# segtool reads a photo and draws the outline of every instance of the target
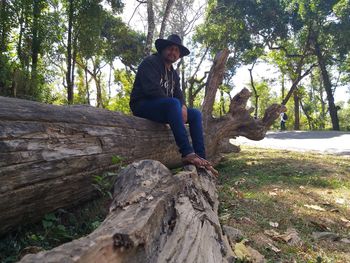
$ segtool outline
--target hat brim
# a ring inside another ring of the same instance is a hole
[[[172,45],[175,45],[179,47],[180,51],[180,57],[182,57],[186,56],[190,54],[190,51],[185,47],[174,42],[164,39],[157,39],[155,42],[155,46],[159,54],[165,47]]]

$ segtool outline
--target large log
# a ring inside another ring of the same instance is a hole
[[[112,156],[117,155],[124,158],[124,163],[129,163],[135,160],[146,159],[152,159],[157,160],[169,167],[180,166],[181,160],[171,132],[167,126],[139,118],[88,106],[58,106],[11,98],[0,97],[0,211],[7,211],[0,213],[0,234],[23,222],[32,222],[41,218],[45,214],[61,207],[68,207],[92,198],[94,190],[92,183],[93,176],[116,167],[112,162]],[[232,99],[229,114],[219,119],[205,116],[205,132],[207,153],[210,159],[215,162],[220,159],[220,154],[227,146],[229,138],[242,135],[252,139],[263,139],[268,128],[279,115],[282,106],[273,105],[267,110],[263,119],[255,119],[249,115],[252,110],[246,109],[246,104],[250,96],[250,92],[244,89]]]
[[[70,106],[64,107],[44,104],[22,100],[0,97],[0,212],[0,233],[3,233],[19,223],[35,221],[45,214],[58,208],[70,206],[91,199],[94,189],[92,185],[92,179],[94,175],[99,175],[104,171],[116,168],[112,161],[112,156],[117,155],[123,157],[125,163],[135,160],[149,158],[161,160],[171,167],[180,162],[172,136],[167,127],[142,119],[124,115],[120,113],[83,106]]]
[[[216,190],[214,177],[203,169],[197,173],[195,166],[186,166],[187,170],[174,175],[163,165],[156,161],[144,160],[132,163],[118,175],[114,190],[114,199],[108,216],[98,229],[87,236],[45,252],[25,256],[20,262],[25,263],[38,263],[42,262],[69,263],[73,262],[90,263],[94,262],[105,263],[111,262],[146,263],[161,263],[166,262],[197,263],[234,262],[234,256],[227,239],[223,234],[218,217],[218,198]]]

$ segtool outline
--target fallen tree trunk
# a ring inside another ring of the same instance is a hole
[[[60,246],[50,251],[25,256],[20,262],[24,263],[53,262],[60,263],[79,262],[83,263],[96,262],[105,263],[109,262],[148,263],[179,262],[183,263],[208,262],[234,262],[234,256],[227,239],[223,234],[218,217],[218,197],[213,176],[203,170],[199,171],[200,177],[194,166],[187,166],[187,170],[174,175],[163,165],[157,161],[143,160],[132,164],[125,168],[118,176],[114,188],[114,199],[110,209],[110,213],[100,227],[88,236]]]
[[[135,160],[148,159],[158,160],[170,168],[180,165],[180,156],[170,129],[164,125],[139,118],[88,106],[57,106],[10,98],[0,97],[0,181],[0,211],[7,211],[0,213],[0,234],[23,222],[32,222],[41,218],[45,214],[61,207],[68,207],[92,198],[94,190],[92,183],[93,176],[115,168],[111,158],[115,155],[122,157],[127,164]],[[279,115],[282,106],[274,105],[267,109],[263,119],[255,119],[250,115],[251,110],[246,109],[246,104],[250,96],[250,92],[244,89],[232,99],[229,114],[219,119],[205,117],[205,130],[207,154],[212,161],[217,162],[220,158],[220,152],[227,151],[228,139],[241,135],[249,138],[258,140],[263,138],[268,128]]]

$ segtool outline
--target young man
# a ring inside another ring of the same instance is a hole
[[[177,145],[182,156],[182,160],[184,164],[192,164],[197,167],[210,169],[217,176],[217,172],[206,159],[201,114],[198,110],[186,107],[180,86],[180,79],[172,64],[182,57],[187,56],[190,52],[187,48],[182,45],[181,38],[177,35],[173,34],[166,39],[158,39],[154,42],[158,53],[149,56],[144,59],[139,66],[138,69],[130,98],[130,107],[134,115],[157,122],[170,124]],[[188,121],[193,146],[190,145],[185,125]]]

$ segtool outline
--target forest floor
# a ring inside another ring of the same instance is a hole
[[[240,153],[228,155],[217,167],[220,173],[218,189],[220,202],[220,219],[223,223],[241,231],[247,244],[261,253],[268,262],[350,262],[350,158],[345,156],[339,156],[281,150],[275,150],[242,146]]]

